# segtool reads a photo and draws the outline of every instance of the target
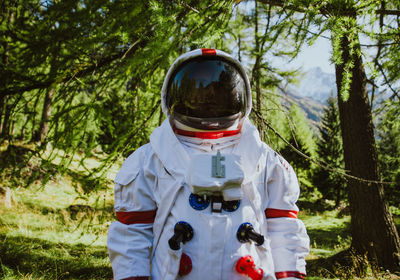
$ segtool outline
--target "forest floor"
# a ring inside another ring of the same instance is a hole
[[[15,173],[3,171],[1,182],[3,186],[10,186],[12,198],[10,207],[1,202],[0,207],[0,279],[30,280],[36,279],[113,279],[106,246],[106,236],[109,225],[115,219],[113,211],[113,184],[111,180],[117,169],[110,171],[110,178],[103,184],[107,186],[88,193],[82,186],[82,182],[88,182],[78,165],[70,164],[70,172],[65,172],[61,175],[54,174],[46,184],[40,184],[40,176],[26,188],[22,183],[24,178],[15,179]],[[311,252],[307,259],[308,279],[400,279],[397,275],[382,271],[372,272],[370,265],[363,266],[364,277],[357,277],[357,269],[342,265],[341,255],[348,250],[351,241],[349,230],[350,218],[344,209],[325,210],[322,205],[316,206],[305,202],[299,203],[302,209],[298,217],[305,222],[311,241]],[[19,177],[28,176],[26,170],[19,173]],[[3,162],[7,156],[1,151],[0,158]],[[400,218],[396,217],[396,224],[400,225]],[[41,170],[42,174],[49,170]]]

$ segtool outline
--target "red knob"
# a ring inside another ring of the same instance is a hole
[[[183,276],[187,275],[191,272],[192,268],[192,262],[189,256],[184,253],[183,252],[180,260],[180,264],[179,273],[178,271],[179,276]]]
[[[242,257],[237,261],[236,266],[236,271],[240,274],[246,275],[247,276],[253,280],[261,280],[263,276],[263,271],[261,268],[257,269],[254,262],[253,258],[249,255]]]

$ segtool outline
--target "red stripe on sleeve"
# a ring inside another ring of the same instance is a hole
[[[292,277],[300,279],[305,279],[306,275],[306,274],[296,271],[285,271],[283,272],[276,272],[275,275],[277,279],[287,278]]]
[[[142,211],[122,212],[116,212],[117,220],[122,223],[125,224],[129,225],[134,224],[147,224],[154,223],[154,221],[156,214],[156,210],[152,210],[148,211]]]
[[[297,219],[297,216],[298,212],[293,210],[283,210],[279,209],[267,208],[265,211],[266,218],[281,218],[285,217]]]
[[[200,50],[202,50],[202,55],[205,56],[212,56],[216,55],[216,51],[217,50],[208,48],[204,48]]]

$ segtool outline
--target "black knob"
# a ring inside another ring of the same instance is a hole
[[[259,246],[263,244],[264,242],[264,236],[256,232],[255,231],[253,227],[250,223],[244,223],[240,225],[238,230],[237,232],[237,236],[238,240],[242,243],[253,241]]]
[[[187,222],[181,221],[177,223],[176,224],[174,228],[174,235],[170,238],[168,242],[171,249],[174,250],[179,250],[181,245],[181,243],[185,243],[193,238],[193,229]]]

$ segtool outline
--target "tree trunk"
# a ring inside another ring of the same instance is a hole
[[[15,1],[9,1],[8,6],[9,7],[5,7],[5,11],[3,15],[7,16],[7,29],[10,29],[12,24],[14,23],[14,18],[15,10],[14,10],[16,5]],[[10,40],[12,39],[8,37],[8,39],[6,36],[6,40],[3,41],[3,50],[2,61],[5,66],[7,66],[9,61],[9,45],[8,40]],[[6,5],[6,3],[3,4]]]
[[[4,139],[7,134],[7,126],[6,122],[8,122],[8,116],[6,116],[7,112],[7,108],[5,108],[6,100],[5,96],[1,96],[0,99],[0,139]],[[8,16],[7,21],[7,29],[11,28],[12,23],[13,25],[14,19],[14,9],[15,5],[14,1],[9,1],[8,6],[9,7],[5,7],[5,11],[4,15]],[[3,47],[2,62],[4,66],[8,66],[9,62],[9,44],[7,40],[7,39],[11,40],[8,37],[5,41],[4,39]],[[4,116],[4,121],[3,118],[3,114]]]
[[[49,121],[51,114],[51,107],[53,98],[54,90],[55,90],[54,86],[51,86],[46,92],[45,98],[43,106],[42,115],[39,128],[35,136],[35,140],[38,141],[43,142],[47,136],[49,129]]]
[[[257,117],[257,127],[260,134],[261,139],[264,139],[264,128],[263,123],[261,118],[262,114],[261,109],[262,111],[262,97],[260,81],[261,77],[261,69],[260,71],[262,57],[263,53],[261,49],[260,39],[258,32],[258,6],[256,1],[255,4],[255,10],[254,19],[255,31],[254,29],[255,35],[255,50],[256,54],[255,63],[253,67],[252,74],[252,79],[255,87],[256,95],[256,111],[258,112]]]
[[[12,105],[9,99],[8,97],[4,98],[4,103],[5,103],[3,107],[4,109],[4,118],[2,124],[1,136],[0,138],[4,140],[9,140],[10,136],[9,131],[10,133],[10,116],[12,109]]]
[[[23,122],[24,122],[23,126],[22,126],[19,138],[20,140],[24,141],[25,139],[26,128],[29,121],[28,114],[29,116],[29,106],[27,101],[25,101],[25,105],[24,118]]]
[[[351,175],[373,181],[380,181],[377,153],[375,143],[371,110],[366,87],[366,76],[361,57],[357,55],[350,56],[349,43],[348,38],[344,37],[341,41],[343,64],[335,65],[338,94],[338,101],[343,142],[345,167]],[[398,234],[384,194],[383,184],[369,182],[349,178],[348,185],[348,191],[351,215],[351,222],[352,248],[360,255],[365,255],[380,267],[394,271],[399,269],[400,263],[400,243]],[[340,93],[344,70],[344,65],[350,60],[354,61],[354,65],[351,71],[353,75],[348,100],[344,101]]]
[[[3,138],[3,131],[4,123],[3,119],[4,103],[4,98],[2,95],[0,98],[0,140],[4,139]]]
[[[160,105],[159,116],[158,125],[161,126],[163,121],[163,113],[161,103]]]

